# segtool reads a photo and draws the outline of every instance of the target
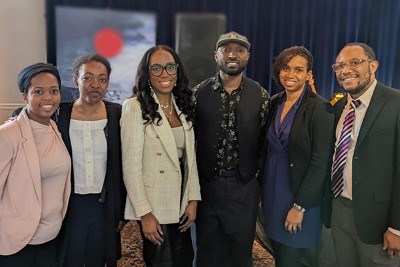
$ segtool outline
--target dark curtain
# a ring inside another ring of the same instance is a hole
[[[273,61],[279,52],[288,47],[295,45],[303,45],[311,51],[314,57],[314,76],[318,92],[329,99],[335,92],[340,92],[331,66],[334,62],[337,54],[346,43],[355,41],[368,43],[374,50],[380,63],[377,75],[378,80],[392,87],[400,88],[400,1],[395,0],[243,0],[91,0],[47,0],[48,35],[48,61],[55,64],[55,38],[54,5],[64,5],[80,7],[107,8],[118,10],[131,10],[147,12],[153,12],[157,14],[157,44],[165,44],[175,48],[175,14],[179,12],[212,13],[224,13],[227,17],[227,31],[233,30],[247,36],[252,44],[250,61],[246,71],[246,76],[258,81],[273,94],[282,90],[272,82],[270,72]]]

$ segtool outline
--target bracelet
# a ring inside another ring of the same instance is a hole
[[[302,213],[306,212],[305,211],[305,209],[299,205],[295,203],[294,202],[293,206],[296,210]]]

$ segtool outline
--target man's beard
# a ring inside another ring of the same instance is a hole
[[[353,88],[347,88],[349,89],[342,88],[351,95],[356,95],[364,93],[368,88],[367,86],[370,84],[371,80],[371,72],[369,67],[368,72],[369,76],[368,77],[365,81],[364,83],[360,84]]]
[[[231,76],[235,76],[240,74],[244,70],[246,66],[244,64],[244,66],[240,64],[238,68],[229,68],[223,64],[218,64],[218,68],[224,73]]]

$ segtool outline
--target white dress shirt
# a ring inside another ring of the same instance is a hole
[[[352,199],[352,161],[357,140],[358,136],[361,126],[369,105],[374,91],[377,83],[376,79],[372,85],[368,88],[366,92],[357,99],[361,101],[361,103],[355,110],[355,118],[353,128],[353,130],[351,134],[349,147],[346,162],[343,173],[344,183],[344,189],[341,195],[342,196],[349,199]],[[339,141],[343,126],[344,120],[349,110],[352,98],[351,98],[350,94],[347,94],[347,103],[342,113],[337,125],[336,132],[336,139],[335,148],[336,150]]]

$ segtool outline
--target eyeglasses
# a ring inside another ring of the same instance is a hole
[[[164,69],[169,75],[174,75],[178,72],[177,71],[179,64],[170,63],[164,66],[164,67],[158,64],[156,64],[149,66],[149,70],[151,74],[155,77],[159,77],[163,74],[162,73]]]
[[[346,65],[348,69],[354,69],[361,64],[365,62],[371,62],[375,60],[369,59],[353,59],[345,63],[337,63],[332,65],[332,68],[334,72],[339,72],[343,70]]]

